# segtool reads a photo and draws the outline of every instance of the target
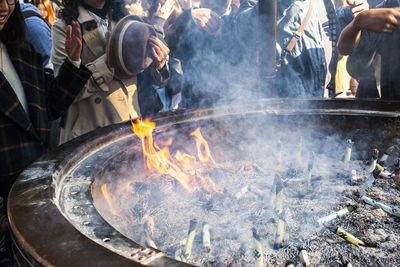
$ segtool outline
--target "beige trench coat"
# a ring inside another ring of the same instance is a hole
[[[137,81],[136,76],[126,80],[117,80],[114,76],[114,70],[109,68],[106,63],[106,41],[99,27],[92,27],[96,22],[86,9],[79,5],[79,14],[78,21],[82,26],[83,48],[81,56],[81,64],[83,64],[93,73],[91,78],[70,107],[63,119],[64,123],[60,135],[60,144],[97,128],[136,118],[140,115],[137,93]],[[65,50],[64,43],[66,36],[66,24],[62,19],[58,19],[52,28],[52,35],[53,45],[51,59],[54,66],[56,76],[59,69],[67,56]],[[89,28],[84,25],[91,25]]]

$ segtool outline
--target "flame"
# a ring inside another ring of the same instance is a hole
[[[154,142],[153,135],[153,131],[156,126],[154,122],[143,120],[136,120],[136,122],[131,121],[134,133],[140,138],[142,145],[144,159],[149,170],[156,171],[162,174],[168,175],[176,179],[185,189],[191,193],[197,190],[203,189],[212,193],[221,193],[222,191],[218,190],[215,184],[210,177],[203,177],[196,172],[197,162],[195,157],[191,155],[177,151],[173,158],[171,155],[168,147],[172,145],[172,139],[170,139],[164,144]],[[200,127],[197,130],[190,134],[190,136],[195,136],[199,160],[204,163],[210,160],[215,164],[215,162],[212,158],[208,144],[202,136],[200,132]],[[204,148],[204,153],[201,149]]]
[[[117,215],[118,217],[118,213],[114,210],[113,205],[114,200],[112,196],[109,193],[107,189],[107,183],[106,183],[101,186],[101,190],[106,200],[111,212],[112,212],[113,215]]]
[[[183,167],[189,170],[195,168],[196,163],[196,159],[195,157],[185,153],[181,153],[180,151],[177,151],[175,155],[175,159],[179,162],[180,162]]]
[[[215,165],[215,162],[211,155],[210,150],[208,144],[204,138],[203,137],[200,131],[200,128],[197,128],[196,130],[191,133],[190,132],[190,136],[195,136],[196,138],[196,145],[197,149],[198,157],[201,162],[206,162],[209,160],[211,160]],[[202,148],[203,146],[204,150],[203,152]]]

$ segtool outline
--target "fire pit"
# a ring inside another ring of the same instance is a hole
[[[42,157],[22,173],[11,192],[8,209],[17,253],[21,261],[32,265],[57,266],[142,266],[172,266],[189,265],[218,266],[281,265],[288,260],[299,261],[308,259],[315,264],[335,265],[349,261],[357,265],[393,264],[400,263],[398,252],[398,218],[366,204],[359,197],[360,188],[370,175],[369,171],[372,148],[381,149],[380,157],[387,148],[398,145],[400,102],[347,100],[263,100],[254,103],[233,107],[226,106],[163,115],[152,119],[157,125],[150,136],[143,137],[143,145],[128,123],[103,128],[65,144],[55,151]],[[400,200],[392,180],[377,179],[367,195],[391,206],[400,206]],[[365,246],[354,245],[345,241],[342,232],[335,233],[338,227],[360,238]],[[331,220],[321,218],[344,208],[342,217]],[[398,151],[394,148],[386,161],[389,172]],[[352,153],[344,164],[349,145],[348,139],[352,140]]]

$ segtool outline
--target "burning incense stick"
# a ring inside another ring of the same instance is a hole
[[[351,139],[347,139],[349,140],[346,140],[346,149],[344,161],[344,169],[347,170],[349,169],[349,164],[351,156],[352,148],[352,147],[354,143]]]
[[[300,261],[304,264],[302,265],[307,267],[310,266],[310,261],[308,255],[307,250],[303,248],[301,248],[300,251],[299,255],[300,257]]]
[[[352,244],[366,246],[365,242],[355,237],[341,228],[339,226],[336,230],[336,234],[344,239],[348,242]]]
[[[382,203],[376,201],[372,199],[365,196],[361,197],[361,199],[366,203],[372,206],[380,208],[386,212],[394,216],[399,217],[400,217],[400,210],[396,208],[393,208],[389,206]]]
[[[262,247],[261,243],[260,238],[255,228],[252,228],[252,232],[254,247],[254,254],[256,261],[256,267],[263,267],[264,265],[263,254]]]
[[[205,250],[208,254],[211,250],[210,233],[210,228],[208,223],[204,222],[203,224],[202,231],[202,239],[204,251]]]
[[[191,219],[188,232],[188,236],[184,250],[184,252],[182,256],[182,260],[183,262],[187,262],[190,258],[192,250],[193,242],[195,237],[197,224],[199,222],[195,219]]]
[[[377,178],[379,177],[379,173],[380,173],[379,169],[375,169],[368,179],[365,182],[362,187],[360,191],[360,197],[364,196],[368,190],[372,185],[376,179]]]
[[[377,149],[373,149],[369,167],[367,171],[369,172],[367,173],[370,173],[374,171],[376,167],[378,155],[379,155],[379,150]]]
[[[354,209],[355,208],[351,206],[347,206],[347,207],[335,212],[328,215],[317,220],[317,221],[319,225],[320,226],[325,223],[327,223],[335,219],[348,213],[353,211]]]

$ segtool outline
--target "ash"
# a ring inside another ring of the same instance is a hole
[[[97,209],[108,222],[121,233],[144,246],[155,246],[170,257],[180,259],[184,253],[190,222],[195,218],[198,222],[192,250],[188,262],[201,266],[227,266],[234,262],[241,266],[254,266],[256,262],[252,228],[256,229],[261,244],[264,266],[283,266],[289,259],[300,265],[299,248],[307,249],[311,265],[318,266],[342,266],[350,262],[353,266],[400,266],[399,219],[360,200],[359,192],[363,184],[370,176],[368,172],[372,148],[380,149],[379,160],[385,150],[395,144],[396,148],[382,166],[393,172],[393,163],[400,155],[400,139],[396,136],[395,123],[383,121],[379,118],[355,119],[342,117],[323,121],[299,117],[292,118],[268,117],[264,119],[229,120],[207,121],[198,125],[187,124],[162,132],[155,139],[173,137],[174,141],[170,148],[173,156],[177,150],[196,156],[196,146],[187,134],[200,126],[204,137],[210,145],[211,152],[216,164],[199,165],[190,175],[211,178],[222,193],[210,193],[202,189],[190,194],[177,180],[169,176],[147,171],[138,147],[130,147],[125,154],[119,153],[104,166],[104,172],[96,178],[99,187],[104,183],[108,183],[107,187],[114,199],[112,207],[95,203]],[[390,207],[400,207],[399,191],[395,187],[393,179],[377,179],[365,195]],[[317,220],[348,206],[354,206],[355,210],[323,225],[318,225]],[[352,244],[335,234],[337,226],[367,243],[365,247]],[[204,249],[202,241],[202,223],[206,223],[210,226],[211,251]],[[344,157],[346,149],[346,141],[350,137],[354,142],[349,169],[345,170]],[[280,184],[278,180],[282,181],[283,194],[282,213],[277,216],[276,197]],[[277,219],[282,219],[285,225],[283,242],[277,245]],[[350,170],[356,170],[358,179],[351,180]],[[307,181],[310,174],[312,164],[310,186]],[[371,124],[383,127],[366,127]],[[238,198],[238,192],[245,192]],[[150,228],[154,220],[154,229]]]
[[[180,260],[184,254],[190,220],[194,219],[198,221],[189,263],[204,266],[244,266],[255,266],[255,261],[252,228],[257,230],[263,249],[264,266],[282,266],[290,260],[300,265],[299,248],[306,248],[312,266],[344,266],[349,262],[354,266],[400,266],[399,219],[361,201],[359,195],[359,190],[368,176],[368,160],[351,160],[349,170],[356,170],[359,176],[358,180],[351,180],[349,171],[343,169],[343,159],[330,156],[326,153],[316,154],[311,174],[311,186],[307,186],[311,153],[305,140],[303,145],[297,145],[282,153],[282,161],[277,161],[277,153],[257,159],[234,161],[218,161],[217,165],[199,168],[194,171],[193,175],[209,176],[223,193],[211,193],[204,191],[188,192],[173,178],[153,173],[148,173],[136,178],[127,185],[123,182],[114,184],[112,190],[114,195],[118,197],[118,206],[123,212],[118,216],[113,215],[108,219],[120,232],[144,246],[154,246],[163,251],[170,257]],[[392,207],[400,207],[399,191],[395,188],[394,180],[377,179],[368,192],[367,196]],[[355,210],[323,225],[318,225],[316,220],[351,205]],[[334,233],[338,226],[367,243],[367,246],[353,245]],[[275,206],[277,189],[276,176],[282,178],[283,190],[283,213],[278,217]],[[202,223],[208,223],[210,227],[211,251],[206,250],[202,243]],[[284,241],[280,244],[276,245],[277,217],[282,218],[285,224]],[[345,151],[345,142],[337,144],[337,150]],[[154,230],[151,226],[150,221],[154,221]],[[272,141],[272,147],[276,147],[277,143]]]

